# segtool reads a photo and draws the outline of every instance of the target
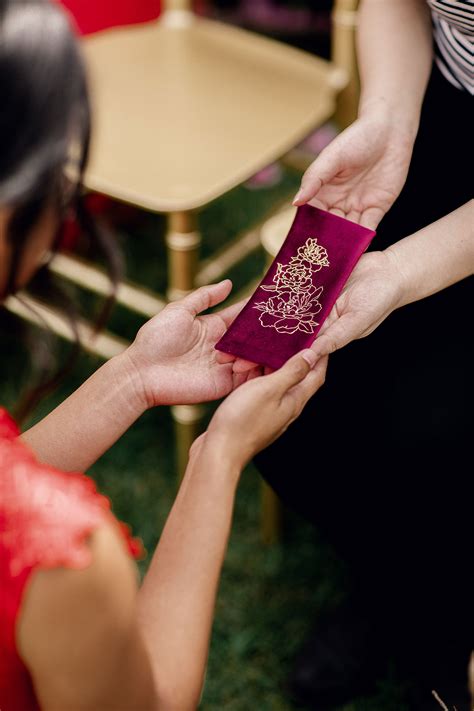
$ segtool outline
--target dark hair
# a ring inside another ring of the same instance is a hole
[[[0,0],[0,204],[12,209],[7,236],[12,252],[7,291],[13,294],[16,288],[18,269],[32,229],[48,207],[54,208],[61,224],[68,210],[74,210],[80,225],[92,242],[97,244],[105,254],[112,283],[117,283],[121,270],[121,260],[110,236],[105,230],[99,230],[89,215],[83,201],[82,178],[87,163],[91,131],[91,117],[85,70],[79,48],[65,13],[50,0]],[[31,285],[48,296],[48,301],[60,304],[71,322],[75,323],[75,308],[54,283],[47,267],[39,270]],[[30,408],[47,387],[43,384],[22,410]],[[98,320],[103,323],[111,308],[110,300]],[[73,184],[64,174],[70,167],[73,158]],[[57,376],[50,383],[56,382]]]

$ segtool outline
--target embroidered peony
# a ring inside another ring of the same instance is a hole
[[[308,290],[294,293],[289,292],[279,293],[262,302],[257,302],[254,307],[262,312],[259,318],[261,326],[275,328],[278,332],[292,334],[299,330],[311,334],[319,324],[313,319],[323,306],[318,300],[324,287],[317,288],[312,284]]]
[[[329,265],[327,250],[318,244],[317,238],[308,238],[303,246],[299,247],[297,251],[297,256],[293,257],[291,261],[304,261],[310,263],[313,272],[318,271],[323,267],[328,267]]]
[[[312,270],[299,261],[295,261],[287,265],[278,264],[277,270],[274,279],[278,291],[283,290],[289,290],[297,292],[308,290],[312,285]]]
[[[324,266],[330,266],[326,249],[317,244],[317,239],[309,238],[297,251],[297,256],[293,256],[288,264],[278,263],[272,285],[261,285],[260,289],[275,293],[265,301],[256,302],[253,307],[262,312],[259,318],[261,325],[266,328],[275,328],[278,332],[292,334],[298,331],[312,334],[319,324],[314,320],[315,315],[322,309],[322,304],[317,300],[324,288],[313,285],[313,274],[318,271]]]

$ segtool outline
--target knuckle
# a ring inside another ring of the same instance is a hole
[[[302,377],[308,372],[310,368],[309,363],[307,363],[307,361],[302,358],[300,358],[297,363],[296,366],[295,371],[295,375],[298,377]]]

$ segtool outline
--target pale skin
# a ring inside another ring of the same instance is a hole
[[[474,270],[474,199],[433,224],[398,242],[383,252],[373,252],[363,256],[353,272],[312,348],[318,356],[329,354],[343,347],[352,341],[369,335],[396,309],[429,296],[473,274]]]
[[[235,493],[242,469],[255,453],[276,439],[300,413],[305,404],[324,382],[327,359],[318,360],[310,349],[298,354],[276,373],[261,379],[257,368],[244,375],[233,374],[232,363],[218,364],[212,347],[239,310],[239,304],[214,315],[199,317],[200,312],[224,300],[232,287],[229,281],[200,289],[166,309],[142,328],[132,346],[121,356],[108,363],[52,413],[23,436],[41,460],[67,470],[82,470],[96,460],[146,408],[159,404],[210,400],[230,394],[217,410],[206,433],[193,445],[184,479],[140,589],[136,572],[115,522],[105,518],[85,543],[91,550],[91,563],[83,570],[58,569],[35,572],[30,579],[17,625],[17,648],[32,677],[42,711],[184,711],[197,708],[202,691],[218,581],[230,531]],[[46,228],[39,231],[27,248],[21,270],[23,286],[52,244]],[[6,233],[10,212],[0,209],[0,295],[6,288],[9,254]]]
[[[357,120],[326,147],[304,174],[294,205],[312,204],[374,230],[399,195],[405,182],[418,129],[422,104],[432,64],[432,33],[429,9],[425,0],[362,0],[358,17],[357,49],[362,89]],[[473,273],[473,208],[470,202],[441,220],[400,241],[383,252],[373,252],[362,257],[313,345],[315,352],[320,355],[335,351],[353,340],[370,334],[393,310],[443,289]],[[237,358],[233,372],[242,373],[255,367],[254,363]],[[219,355],[221,362],[229,362],[229,356]]]

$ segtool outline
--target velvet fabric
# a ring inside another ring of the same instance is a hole
[[[361,255],[366,250],[376,232],[308,204],[298,208],[294,221],[285,241],[262,281],[246,305],[227,331],[216,345],[216,349],[275,369],[281,367],[292,355],[312,344]]]

